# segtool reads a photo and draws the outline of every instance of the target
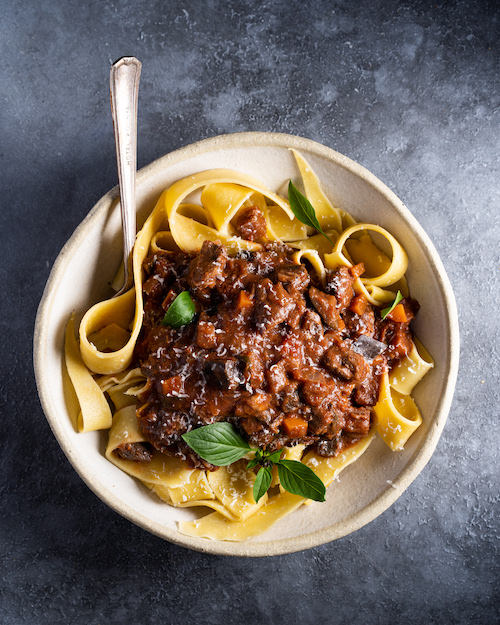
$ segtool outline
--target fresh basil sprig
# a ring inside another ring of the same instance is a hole
[[[403,298],[403,297],[400,291],[398,290],[396,297],[392,305],[386,308],[381,311],[381,319],[383,320],[390,314]]]
[[[162,321],[162,325],[171,327],[177,329],[191,322],[196,313],[195,306],[193,301],[188,291],[183,291],[177,296],[169,307]]]
[[[260,500],[263,495],[267,492],[271,484],[272,480],[272,472],[271,467],[267,466],[261,466],[258,472],[254,483],[253,492],[253,496],[256,503]]]
[[[277,463],[280,482],[284,489],[290,493],[302,496],[318,501],[325,501],[325,487],[323,483],[309,467],[301,462],[283,459]]]
[[[281,460],[282,450],[270,452],[264,450],[251,448],[248,444],[238,433],[230,423],[220,422],[192,430],[182,436],[183,440],[203,459],[216,466],[226,466],[242,458],[251,451],[255,452],[254,458],[247,463],[247,470],[260,465],[255,481],[253,491],[254,499],[257,503],[269,488],[272,480],[272,466],[277,465],[279,478],[284,489],[293,494],[318,501],[324,501],[326,488],[320,478],[306,465],[298,461],[286,460]]]
[[[226,422],[220,422],[192,430],[181,436],[183,440],[203,459],[212,464],[218,466],[226,466],[244,457],[251,449],[247,442],[238,434],[232,425]]]
[[[333,246],[334,244],[328,235],[322,229],[316,216],[314,208],[310,202],[293,184],[291,180],[290,180],[288,188],[288,194],[290,206],[294,214],[299,221],[314,228],[326,238]]]

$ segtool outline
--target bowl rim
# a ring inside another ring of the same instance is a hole
[[[405,205],[383,182],[361,165],[330,148],[309,139],[281,133],[253,132],[242,132],[211,137],[178,149],[157,159],[137,172],[137,186],[143,184],[157,172],[195,156],[223,148],[256,147],[291,148],[308,152],[331,161],[354,174],[383,196],[408,225],[418,244],[424,251],[444,298],[445,322],[449,337],[446,367],[448,374],[435,414],[433,425],[422,440],[413,457],[394,482],[394,487],[386,490],[362,510],[327,528],[291,538],[260,542],[225,542],[187,536],[159,524],[124,504],[95,478],[86,474],[77,454],[73,452],[71,443],[59,421],[50,390],[50,382],[44,374],[49,319],[56,292],[68,262],[101,212],[108,208],[118,196],[117,186],[106,193],[94,206],[75,230],[55,260],[43,293],[36,316],[33,345],[35,378],[42,407],[51,428],[66,457],[88,487],[105,503],[121,515],[151,533],[170,542],[201,552],[219,555],[257,557],[291,553],[333,541],[357,530],[373,520],[391,506],[423,469],[429,460],[438,442],[450,409],[458,371],[459,351],[459,330],[457,308],[452,288],[441,260],[429,237]]]

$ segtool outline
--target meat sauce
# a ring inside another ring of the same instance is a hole
[[[381,320],[380,310],[371,306],[364,297],[354,293],[353,282],[364,270],[362,263],[351,268],[340,267],[329,273],[323,289],[314,271],[291,260],[294,250],[283,244],[266,244],[257,252],[241,251],[235,258],[229,258],[224,247],[206,240],[198,255],[176,252],[156,253],[144,261],[144,319],[142,333],[136,349],[135,359],[148,381],[138,400],[137,415],[140,428],[149,444],[161,452],[183,458],[191,467],[215,469],[192,451],[180,437],[191,429],[221,421],[231,422],[251,445],[271,450],[303,443],[323,456],[335,456],[367,435],[372,421],[372,408],[377,401],[380,375],[408,353],[413,343],[409,323],[418,309],[417,301],[403,300],[406,321]],[[178,294],[187,290],[195,303],[197,314],[192,322],[177,329],[161,325],[165,312]],[[148,461],[148,445],[138,444],[136,450],[126,449],[126,458]],[[258,221],[253,214],[242,227],[258,232]]]

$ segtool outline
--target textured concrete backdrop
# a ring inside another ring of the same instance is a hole
[[[395,0],[331,1],[151,1],[3,0],[0,25],[1,169],[1,327],[0,580],[0,620],[1,624],[41,623],[228,623],[352,623],[459,624],[500,622],[498,481],[499,415],[499,144],[499,11],[497,1],[399,2]],[[365,528],[342,540],[304,552],[270,559],[227,559],[195,553],[166,543],[119,517],[86,488],[61,452],[45,420],[36,393],[31,361],[33,318],[51,267],[60,249],[95,201],[117,182],[108,93],[109,65],[122,55],[136,55],[143,63],[139,108],[139,166],[188,143],[217,134],[247,130],[276,131],[306,136],[338,150],[371,170],[401,197],[433,240],[444,261],[457,297],[462,334],[461,370],[451,414],[440,443],[427,467],[393,507]]]

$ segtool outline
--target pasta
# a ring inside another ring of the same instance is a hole
[[[179,523],[180,533],[218,540],[243,540],[267,531],[274,523],[307,502],[307,498],[285,492],[274,469],[270,491],[255,501],[253,493],[257,472],[246,467],[253,454],[215,471],[197,460],[193,463],[167,452],[146,433],[143,419],[150,407],[152,381],[138,365],[137,354],[144,337],[145,319],[151,314],[147,297],[157,274],[146,280],[145,267],[151,254],[179,254],[180,263],[187,253],[194,259],[211,242],[232,258],[261,253],[265,241],[275,244],[270,253],[278,257],[287,243],[287,267],[307,266],[316,286],[310,288],[309,297],[324,322],[328,300],[322,290],[328,287],[328,278],[341,267],[351,278],[354,300],[363,307],[380,309],[394,302],[397,290],[408,299],[405,275],[409,261],[403,247],[389,232],[377,225],[357,222],[347,212],[333,207],[321,188],[319,180],[302,155],[293,150],[307,199],[312,203],[322,233],[297,219],[288,201],[268,189],[264,184],[248,175],[225,169],[201,171],[178,181],[164,191],[136,239],[133,255],[134,287],[125,294],[94,305],[84,315],[75,337],[74,314],[68,322],[65,347],[66,368],[81,407],[76,426],[80,433],[101,429],[109,430],[106,459],[145,484],[159,499],[175,507],[203,507],[212,511],[194,521]],[[358,399],[362,409],[353,408],[354,417],[362,416],[367,430],[361,434],[354,428],[334,455],[320,455],[318,444],[304,434],[293,445],[292,427],[303,427],[296,415],[286,422],[290,445],[285,445],[282,458],[305,463],[328,486],[342,470],[361,456],[377,434],[394,451],[400,450],[423,420],[410,392],[433,365],[425,349],[405,331],[406,346],[394,352],[392,368],[380,366],[380,383],[363,391],[378,389],[374,404]],[[324,377],[336,372],[339,386],[353,392],[352,372],[343,372],[336,360]],[[182,380],[171,377],[160,380],[165,396],[182,396]],[[298,373],[293,384],[313,393],[315,384],[300,377]],[[411,304],[397,306],[404,318],[412,316]],[[375,243],[380,238],[391,253],[387,254]],[[376,362],[377,355],[369,357],[365,352],[362,359]],[[229,373],[224,369],[224,384],[231,382]],[[192,201],[195,193],[201,194],[199,204]],[[355,307],[351,317],[364,315]],[[255,236],[243,237],[242,232],[253,231]],[[387,321],[382,332],[395,326]],[[201,343],[203,348],[215,349],[214,345]],[[254,395],[266,395],[260,388]],[[139,445],[153,443],[153,449]],[[139,448],[144,457],[134,455]],[[247,305],[240,295],[240,306]],[[209,341],[208,335],[196,340]],[[243,214],[250,220],[242,224]],[[382,346],[389,348],[389,338]],[[200,286],[200,301],[204,295]]]

